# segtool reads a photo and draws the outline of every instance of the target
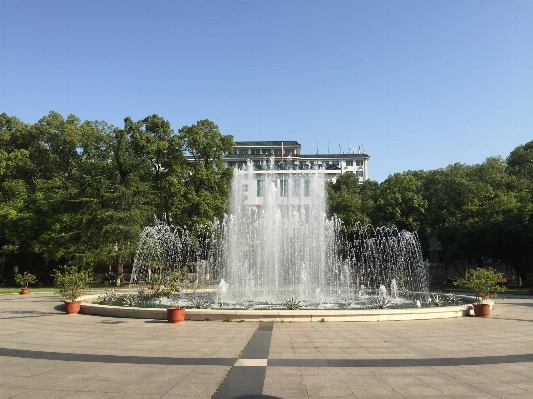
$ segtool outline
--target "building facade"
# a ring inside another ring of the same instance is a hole
[[[252,162],[254,170],[257,174],[266,173],[271,173],[272,169],[305,174],[319,168],[324,169],[327,179],[334,181],[338,175],[346,173],[356,174],[361,184],[369,178],[368,171],[369,156],[359,151],[353,151],[349,153],[329,154],[302,154],[300,144],[296,141],[250,141],[248,142],[236,142],[232,152],[225,155],[224,159],[226,167],[244,167],[248,161]],[[269,164],[273,161],[275,163],[274,168]]]

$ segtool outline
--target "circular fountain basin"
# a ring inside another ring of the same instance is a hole
[[[419,308],[385,309],[341,310],[326,310],[322,309],[310,310],[238,310],[216,309],[186,309],[185,321],[232,321],[236,322],[245,321],[306,322],[347,321],[345,322],[420,320],[452,318],[472,315],[473,307],[470,303],[465,305]],[[148,308],[101,305],[93,303],[99,295],[86,295],[79,298],[81,302],[81,313],[91,315],[114,317],[146,319],[166,320],[167,314],[165,308]]]

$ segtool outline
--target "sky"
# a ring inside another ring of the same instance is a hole
[[[154,113],[170,121],[174,130],[206,118],[216,123],[223,134],[233,135],[235,141],[276,140],[299,141],[305,154],[348,152],[350,146],[369,154],[369,178],[381,182],[394,173],[442,168],[457,162],[473,165],[493,156],[507,157],[514,148],[533,139],[533,0],[491,1],[464,0],[328,1],[239,1],[49,0],[0,0],[0,111],[32,124],[53,110],[63,115],[74,114],[82,120],[103,120],[120,128],[128,115],[136,121]]]

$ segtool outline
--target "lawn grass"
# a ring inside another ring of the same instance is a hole
[[[128,285],[120,287],[112,286],[98,286],[90,287],[84,291],[88,293],[93,292],[99,292],[107,290],[124,290],[129,289]],[[30,293],[52,293],[57,289],[54,287],[30,287],[29,290]],[[12,294],[17,293],[18,295],[21,291],[21,287],[0,287],[0,295],[5,294]]]
[[[440,291],[444,293],[450,292],[461,293],[472,292],[449,284],[435,284],[430,287],[430,291]],[[113,286],[94,286],[87,289],[86,292],[91,292],[111,290],[125,290],[130,289],[129,285],[119,287]],[[510,287],[504,292],[500,293],[500,296],[507,294],[528,295],[529,291],[528,287]],[[30,287],[30,293],[52,293],[55,291],[55,287]],[[0,287],[0,295],[5,294],[9,294],[20,293],[21,289],[20,287]]]
[[[462,293],[469,292],[473,292],[466,289],[458,287],[452,284],[432,284],[429,291],[436,291],[438,290],[444,293],[449,292]],[[507,294],[528,295],[530,289],[526,287],[507,287],[506,291],[499,293],[500,296]]]

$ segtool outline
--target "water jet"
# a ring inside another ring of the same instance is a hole
[[[230,319],[257,320],[287,318],[312,320],[326,318],[379,319],[428,317],[444,304],[445,297],[436,305],[430,301],[428,265],[422,259],[421,248],[416,234],[394,228],[363,226],[358,223],[347,235],[339,219],[326,217],[326,180],[323,170],[288,171],[274,167],[275,163],[271,160],[258,172],[251,162],[243,169],[235,169],[232,182],[229,214],[209,226],[210,234],[199,239],[185,229],[158,221],[152,226],[146,227],[141,236],[132,272],[131,289],[155,281],[163,282],[167,273],[184,272],[183,292],[165,301],[148,297],[145,304],[135,304],[150,309],[178,304],[187,307],[187,319]],[[461,315],[465,306],[436,313]]]

